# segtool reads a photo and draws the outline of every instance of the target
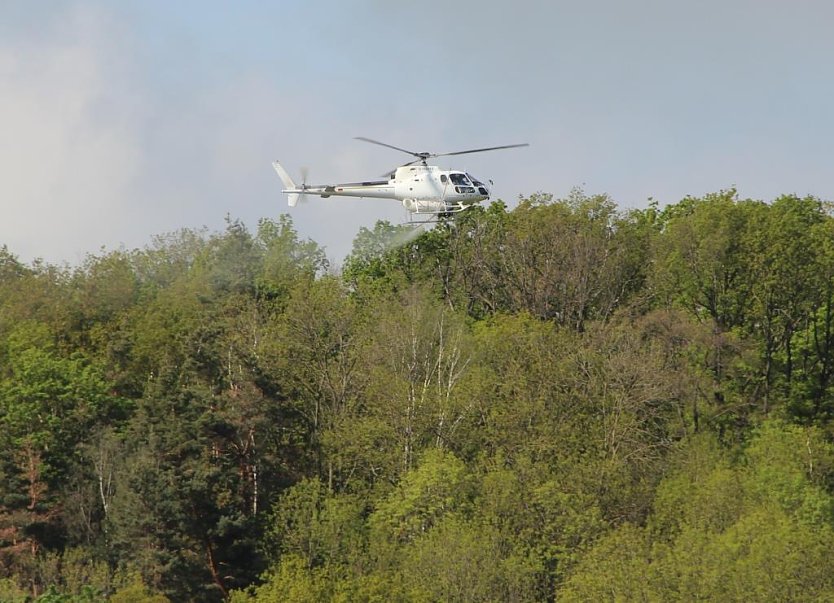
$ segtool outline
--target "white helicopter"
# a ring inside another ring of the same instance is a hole
[[[323,198],[334,196],[382,198],[398,200],[413,215],[431,217],[427,222],[432,222],[442,216],[449,216],[490,198],[490,191],[487,185],[465,172],[457,170],[444,170],[437,166],[427,164],[427,160],[435,157],[458,155],[527,146],[527,143],[500,146],[445,153],[415,152],[364,137],[357,137],[356,139],[397,150],[412,155],[415,159],[382,176],[383,180],[325,185],[310,185],[306,183],[306,174],[302,174],[302,184],[296,184],[278,160],[272,164],[285,186],[282,192],[287,194],[289,207],[293,207],[307,195],[318,195]]]

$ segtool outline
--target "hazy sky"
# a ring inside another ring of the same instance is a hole
[[[466,169],[482,179],[493,178],[496,193],[511,205],[522,195],[544,190],[560,198],[579,185],[589,193],[608,193],[623,208],[645,206],[650,196],[662,204],[735,186],[741,196],[769,200],[786,192],[834,198],[834,35],[834,3],[822,0],[638,0],[512,1],[397,0],[244,2],[206,1],[7,1],[0,6],[0,241],[23,260],[79,263],[88,252],[146,246],[153,236],[186,227],[222,230],[227,214],[255,230],[258,219],[290,211],[299,233],[322,244],[337,263],[348,253],[357,230],[378,220],[404,221],[406,212],[394,201],[319,199],[289,210],[270,161],[279,158],[293,175],[308,166],[312,184],[377,177],[410,157],[352,139],[362,135],[414,150],[440,152],[529,141],[531,147],[445,159],[439,165]]]

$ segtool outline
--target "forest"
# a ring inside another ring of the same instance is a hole
[[[143,249],[100,251],[75,266],[19,261],[13,250],[0,246],[0,602],[36,602],[593,601],[832,601],[834,591],[834,210],[821,198],[787,195],[765,202],[722,191],[660,207],[621,210],[610,197],[575,190],[561,200],[542,192],[523,199],[511,210],[501,201],[473,209],[402,244],[409,228],[384,222],[360,230],[343,265],[330,267],[324,248],[299,236],[289,216],[261,220],[255,232],[230,217],[223,232],[189,229],[158,236]]]

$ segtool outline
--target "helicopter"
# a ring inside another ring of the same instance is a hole
[[[317,195],[323,198],[334,196],[379,198],[399,200],[412,217],[411,223],[431,223],[442,217],[448,217],[465,210],[480,202],[490,198],[490,190],[487,185],[464,171],[456,170],[444,170],[437,166],[427,164],[428,160],[436,157],[459,155],[528,146],[528,143],[506,145],[443,153],[415,152],[365,137],[356,137],[355,139],[407,153],[417,159],[400,166],[380,177],[384,179],[347,183],[320,185],[306,184],[306,172],[302,172],[302,182],[298,185],[278,161],[272,163],[284,185],[282,192],[287,194],[289,207],[294,207],[308,195]],[[429,218],[422,222],[413,221],[413,216]]]

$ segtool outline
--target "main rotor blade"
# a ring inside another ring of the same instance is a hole
[[[432,157],[447,156],[457,155],[480,152],[512,148],[529,146],[529,143],[523,143],[521,144],[515,144],[484,148],[453,152],[444,153],[432,154]]]
[[[411,155],[420,158],[421,156],[420,154],[385,143],[364,137],[355,137],[355,139],[386,147],[400,151]]]

